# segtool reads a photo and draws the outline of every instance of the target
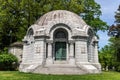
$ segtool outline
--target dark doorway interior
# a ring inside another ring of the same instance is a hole
[[[67,50],[66,52],[67,48],[66,50],[66,46],[68,39],[68,34],[66,30],[61,28],[59,29],[57,29],[54,33],[54,54],[55,60],[66,60]]]
[[[66,60],[66,42],[56,42],[55,45],[55,60]]]

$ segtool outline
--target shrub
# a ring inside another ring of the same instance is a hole
[[[15,57],[17,56],[12,55],[14,54],[6,53],[2,54],[4,53],[0,54],[0,70],[16,70],[18,61],[19,60]]]
[[[120,72],[120,62],[114,62],[115,70],[116,71]]]

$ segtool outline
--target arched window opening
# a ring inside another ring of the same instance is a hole
[[[55,38],[66,38],[66,35],[64,31],[59,31],[55,34]]]
[[[61,41],[59,40],[63,41],[61,40],[67,41],[68,37],[68,34],[66,30],[59,28],[61,29],[57,29],[54,33],[54,40],[56,41],[58,40]]]
[[[28,33],[27,34],[28,43],[30,44],[34,43],[34,38],[33,33],[34,35],[33,29],[29,29]]]
[[[92,40],[93,36],[93,32],[90,28],[88,31],[88,36],[89,34],[88,39],[88,44],[90,44]]]
[[[28,32],[27,36],[29,37],[33,36],[34,33],[32,29],[31,28]]]

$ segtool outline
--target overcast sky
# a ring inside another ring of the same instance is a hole
[[[120,4],[120,0],[95,0],[97,3],[101,5],[101,9],[102,13],[101,19],[106,22],[107,22],[108,25],[110,25],[114,24],[115,18],[114,20],[115,11],[117,11],[118,7]],[[98,32],[98,33],[100,37],[99,44],[100,48],[104,47],[107,43],[108,45],[108,41],[109,37],[107,36],[107,32],[102,33],[104,32]]]

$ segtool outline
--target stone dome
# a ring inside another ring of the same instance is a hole
[[[50,25],[48,24],[52,21],[56,21],[57,19],[57,21],[62,20],[67,20],[73,23],[79,24],[82,25],[80,24],[85,25],[85,22],[80,18],[81,17],[76,14],[72,12],[64,10],[56,10],[54,11],[49,12],[44,15],[39,19],[37,20],[36,24],[38,24],[40,26]]]
[[[56,11],[52,11],[45,14],[36,21],[34,25],[33,25],[28,29],[32,28],[34,33],[36,33],[34,35],[44,34],[49,35],[50,29],[52,29],[52,27],[58,24],[63,24],[69,26],[72,32],[75,32],[80,33],[78,32],[77,31],[82,31],[86,32],[86,30],[88,27],[88,26],[83,20],[80,16],[72,12],[64,10],[54,10]],[[75,31],[76,28],[78,30],[76,31]]]

